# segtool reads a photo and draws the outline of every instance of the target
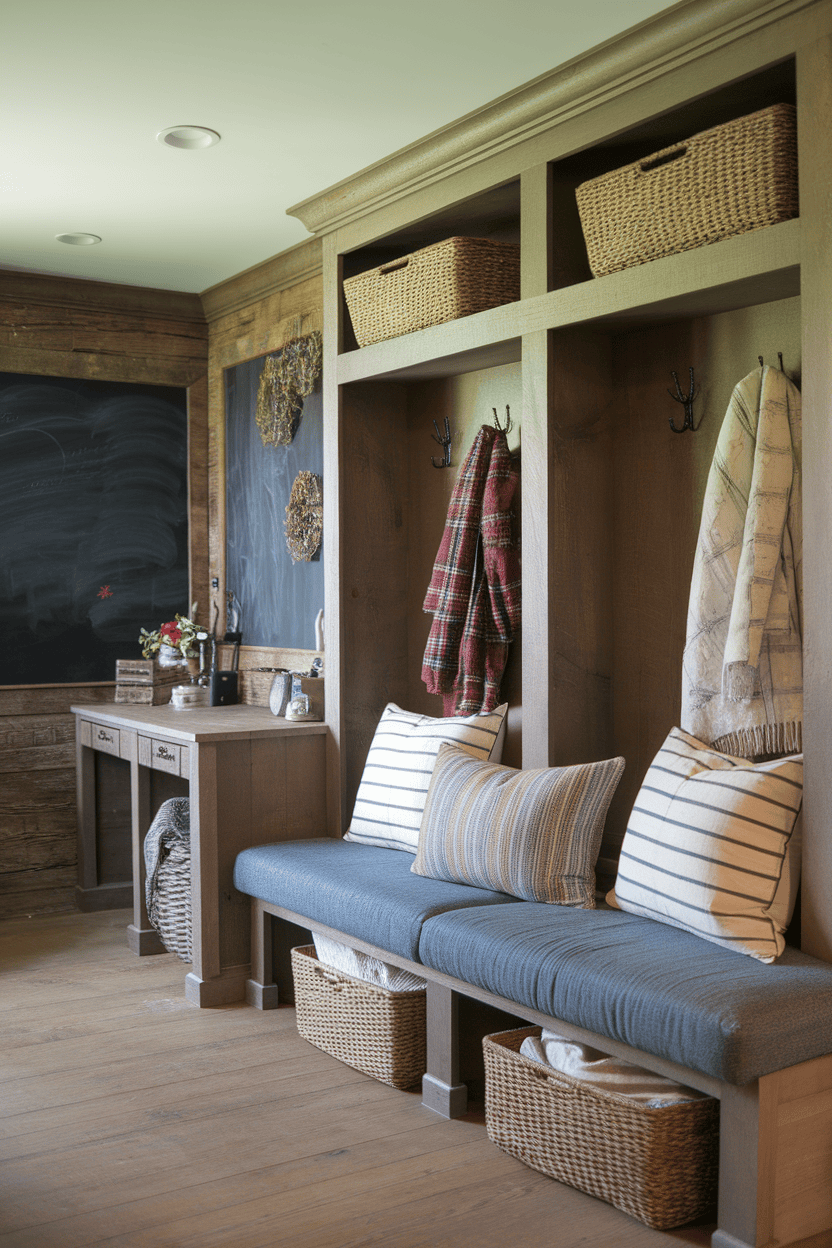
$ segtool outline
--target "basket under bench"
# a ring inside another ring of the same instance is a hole
[[[832,1228],[832,1199],[825,1173],[832,1150],[832,1053],[773,1072],[744,1085],[732,1084],[548,1015],[334,929],[311,918],[257,898],[252,898],[252,974],[247,986],[247,1001],[259,1009],[275,1008],[278,1003],[278,977],[283,981],[283,998],[291,998],[289,948],[298,938],[293,926],[319,933],[427,979],[427,1070],[422,1083],[422,1104],[449,1119],[466,1113],[468,1090],[460,1080],[459,1006],[461,998],[470,998],[661,1074],[720,1099],[718,1226],[712,1237],[712,1248],[761,1248],[798,1242],[801,1238]],[[809,1227],[786,1239],[777,1217],[784,1204],[799,1204]],[[795,1187],[802,1189],[796,1202]]]

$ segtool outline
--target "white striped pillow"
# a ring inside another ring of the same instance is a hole
[[[606,899],[614,906],[690,931],[700,937],[770,964],[785,948],[783,934],[791,916],[799,866],[799,839],[794,830],[802,801],[803,773],[802,754],[758,764],[716,751],[677,728],[672,730],[650,767],[634,806],[623,842],[615,886]]]
[[[499,762],[502,755],[507,704],[466,717],[436,718],[409,712],[390,702],[383,712],[372,741],[357,794],[350,827],[345,836],[345,840],[416,853],[422,814],[437,754],[443,742],[455,742],[475,758]]]

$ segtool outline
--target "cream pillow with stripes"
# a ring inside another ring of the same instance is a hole
[[[346,840],[416,853],[422,814],[437,754],[443,742],[454,742],[477,759],[499,761],[502,755],[507,704],[466,717],[435,718],[406,711],[390,702],[383,712],[372,741],[360,783]]]
[[[562,768],[518,770],[476,760],[452,745],[443,745],[439,752],[424,811],[417,855],[411,870],[417,874],[504,892],[523,899],[591,909],[595,906],[595,869],[606,813],[625,765],[622,758]]]
[[[716,751],[681,730],[673,728],[649,769],[631,813],[622,847],[615,886],[606,899],[614,906],[684,929],[713,942],[769,963],[784,951],[783,934],[791,916],[799,871],[798,817],[802,803],[803,759],[801,754],[758,764]]]

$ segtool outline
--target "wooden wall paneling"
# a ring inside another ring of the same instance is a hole
[[[117,758],[97,751],[95,755],[96,771],[95,814],[97,869],[98,881],[103,884],[127,883],[132,880],[132,842],[130,832],[130,803],[129,762],[123,757]]]
[[[685,321],[623,334],[613,342],[613,372],[616,409],[611,450],[614,466],[613,514],[610,530],[613,588],[613,734],[612,749],[626,758],[626,768],[615,795],[605,829],[604,854],[617,858],[632,805],[651,760],[670,729],[680,721],[681,661],[684,646],[689,588],[704,485],[695,478],[698,457],[707,472],[719,423],[703,402],[703,378],[707,376],[707,342]],[[684,413],[666,392],[674,387],[670,371],[675,368],[686,391],[692,364],[700,391],[695,407],[697,421],[708,411],[698,433],[673,434],[667,418],[681,425]]]
[[[5,271],[0,274],[0,370],[49,376],[181,386],[188,389],[191,451],[190,475],[196,511],[205,510],[199,496],[199,443],[204,437],[204,382],[207,354],[207,328],[197,295]],[[76,861],[74,752],[68,745],[73,724],[69,704],[113,701],[113,683],[106,685],[0,688],[0,731],[10,715],[30,720],[33,736],[30,756],[13,764],[11,743],[0,748],[0,766],[8,764],[0,805],[0,901],[4,915],[73,907]],[[205,573],[199,538],[205,519],[196,518],[192,530],[191,565],[196,584]],[[18,838],[21,819],[30,842],[31,864],[20,870]],[[47,724],[45,716],[59,717]]]
[[[829,485],[832,475],[832,417],[828,397],[832,391],[832,341],[829,330],[828,300],[832,284],[832,153],[829,142],[828,119],[832,112],[832,36],[828,35],[801,49],[798,56],[799,164],[801,172],[800,193],[802,264],[803,348],[806,364],[803,386],[803,494],[804,518],[804,686],[806,690],[804,745],[806,764],[804,799],[807,836],[804,840],[801,916],[803,949],[819,957],[832,961],[832,906],[829,899],[832,876],[832,792],[829,782],[829,763],[832,758],[832,655],[830,651],[830,621],[832,617],[832,571],[828,546],[832,525],[832,500]]]
[[[552,549],[548,615],[550,658],[549,672],[550,762],[558,766],[608,757],[611,745],[612,615],[612,427],[619,417],[612,366],[611,342],[607,335],[561,331],[553,335],[550,423],[553,449],[549,505],[549,542]],[[527,681],[534,683],[534,657]],[[547,540],[539,518],[541,542]],[[528,532],[524,517],[524,535],[528,547]]]
[[[778,350],[783,351],[785,370],[799,381],[801,371],[800,299],[790,299],[700,318],[650,325],[614,336],[612,366],[616,404],[612,441],[614,507],[610,531],[614,596],[613,616],[612,749],[626,758],[627,766],[611,805],[604,841],[604,856],[617,857],[626,822],[645,773],[668,731],[680,721],[682,670],[691,576],[707,479],[726,408],[736,382],[756,368],[759,353],[776,367]],[[675,388],[671,373],[676,371],[686,392],[693,365],[697,392],[693,410],[697,432],[672,433],[668,421],[680,424],[684,409],[667,394]]]
[[[419,500],[409,500],[405,433],[407,406],[407,388],[390,382],[351,386],[342,396],[342,468],[340,486],[342,605],[344,610],[341,671],[342,721],[342,756],[346,771],[346,819],[350,815],[365,759],[378,720],[387,702],[405,703],[407,691],[407,557],[409,505]]]
[[[406,709],[434,716],[443,716],[443,701],[438,695],[429,694],[421,678],[422,660],[433,617],[422,609],[445,524],[449,502],[461,467],[482,425],[493,425],[494,408],[504,423],[506,407],[510,407],[512,426],[508,445],[518,451],[522,443],[523,401],[520,363],[516,363],[413,384],[407,388],[407,446],[409,514],[407,524],[407,627],[408,641]],[[512,646],[501,686],[501,700],[510,702],[504,757],[506,764],[519,766],[522,747],[520,665],[517,660],[523,629]],[[432,459],[441,460],[441,449],[434,440],[434,419],[441,432],[447,415],[451,432],[451,466],[441,469],[434,468]],[[520,494],[515,503],[519,531]]]
[[[75,724],[68,708],[76,696],[87,702],[112,700],[113,684],[93,686],[0,687],[0,918],[74,908],[77,865]]]

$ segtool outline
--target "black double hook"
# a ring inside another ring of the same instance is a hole
[[[682,394],[677,373],[672,370],[671,375],[674,380],[676,393],[668,389],[671,398],[681,403],[684,408],[684,420],[680,427],[676,425],[672,417],[669,418],[669,424],[672,431],[678,434],[687,430],[696,431],[700,425],[694,423],[692,406],[694,399],[698,393],[694,382],[694,368],[690,365],[689,372],[689,391],[687,395]]]
[[[512,427],[512,423],[510,415],[510,409],[509,405],[506,405],[506,421],[505,426],[502,426],[498,417],[496,408],[492,408],[495,426],[498,431],[503,433],[507,436]]]
[[[435,420],[433,422],[436,433],[430,436],[443,448],[443,458],[439,463],[432,455],[431,460],[432,465],[436,468],[443,468],[451,466],[450,448],[452,439],[450,431],[449,420],[445,415],[444,422],[445,431],[444,436],[440,435],[439,429]]]

